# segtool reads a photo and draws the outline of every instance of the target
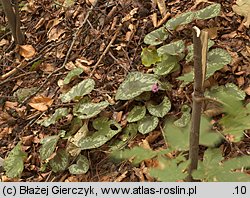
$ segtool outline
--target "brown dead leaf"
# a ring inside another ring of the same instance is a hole
[[[30,102],[28,104],[33,108],[39,111],[45,111],[49,108],[48,107],[52,105],[53,101],[54,100],[48,97],[42,96],[37,96],[33,98],[32,98]]]
[[[3,45],[8,45],[9,43],[9,41],[5,39],[2,39],[0,42],[0,47],[5,46]]]
[[[51,41],[56,41],[60,38],[63,38],[64,35],[63,35],[66,31],[64,29],[56,27],[55,27],[50,30],[52,31],[49,31],[48,36],[48,42]]]
[[[55,70],[55,66],[53,64],[49,63],[41,63],[40,67],[39,65],[40,70],[46,73],[50,73],[54,71]]]
[[[250,86],[248,87],[244,90],[248,96],[249,94],[250,96]]]
[[[32,45],[20,45],[19,48],[19,54],[25,58],[28,59],[32,58],[36,53],[36,52]]]
[[[240,15],[243,16],[244,16],[244,23],[245,27],[249,28],[250,22],[250,1],[248,0],[237,0],[236,4],[238,5],[233,5],[232,7],[234,11],[235,12]]]
[[[166,7],[165,0],[157,0],[157,5],[160,11],[162,17],[164,17],[165,16],[167,12]]]
[[[30,136],[25,136],[21,138],[22,142],[23,145],[26,146],[31,146],[33,142],[34,136],[32,135],[28,135]]]
[[[217,35],[219,28],[217,27],[212,27],[214,28],[209,28],[203,29],[208,32],[208,35],[210,39],[214,39],[218,36]]]

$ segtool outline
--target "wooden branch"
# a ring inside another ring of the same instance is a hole
[[[207,56],[208,33],[205,31],[200,31],[199,28],[195,27],[193,29],[194,57],[194,91],[192,95],[193,100],[192,117],[191,130],[190,134],[189,155],[190,165],[188,173],[187,181],[193,181],[192,175],[191,174],[193,170],[197,169],[198,164],[199,142],[200,126],[201,116],[201,112],[204,95],[204,87],[203,87],[205,79],[206,74]]]
[[[23,34],[21,33],[20,26],[21,22],[20,21],[20,17],[19,13],[18,4],[17,0],[13,0],[13,5],[11,0],[1,0],[1,1],[3,8],[5,14],[8,20],[8,23],[10,27],[12,34],[17,45],[18,44],[23,44],[24,40]]]

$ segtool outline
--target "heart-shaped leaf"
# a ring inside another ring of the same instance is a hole
[[[162,59],[158,56],[156,49],[147,48],[143,48],[142,51],[141,55],[142,63],[144,66],[149,67],[157,62],[158,62]]]
[[[150,114],[157,117],[161,117],[161,118],[165,116],[169,111],[171,108],[171,104],[170,100],[166,97],[164,97],[163,101],[158,105],[153,105],[152,103],[148,103],[147,106],[147,108]]]
[[[24,160],[27,156],[27,154],[21,150],[21,142],[19,142],[11,151],[8,156],[4,161],[3,165],[6,172],[6,175],[11,178],[17,177],[21,177],[20,176],[24,168]]]
[[[57,144],[58,140],[59,140],[59,136],[55,135],[56,136],[50,136],[46,137],[43,139],[42,139],[40,143],[42,144],[42,146],[39,151],[40,152],[40,156],[41,160],[45,160],[49,158],[53,153]]]
[[[209,6],[205,7],[205,8],[195,12],[195,19],[201,19],[203,20],[212,18],[218,16],[220,12],[221,6],[221,5],[216,3],[214,4],[213,4]]]
[[[154,73],[157,75],[166,75],[177,70],[178,68],[179,70],[180,64],[179,66],[178,60],[176,56],[166,55],[164,55],[162,59],[158,64],[157,62],[157,66],[158,67],[154,68]]]
[[[128,122],[136,122],[142,119],[146,114],[146,110],[145,106],[135,106],[129,113],[127,119]]]
[[[159,56],[170,55],[175,56],[179,56],[184,52],[185,46],[183,41],[181,40],[177,41],[176,41],[166,45],[164,45],[157,49],[157,52]]]
[[[142,93],[146,91],[151,91],[153,85],[157,83],[161,83],[158,80],[157,76],[152,74],[146,74],[139,72],[132,72],[130,73],[129,73],[125,80],[119,87],[117,91],[115,99],[118,100],[129,100],[134,98],[138,96]]]
[[[69,101],[78,99],[85,95],[89,94],[94,88],[95,84],[95,81],[92,79],[86,79],[84,80],[78,84],[71,88],[71,90],[66,93],[61,95],[60,98],[64,103]]]
[[[65,84],[69,84],[73,77],[74,78],[76,76],[80,75],[84,70],[81,68],[76,68],[72,70],[68,73],[63,82]]]
[[[63,171],[68,167],[69,161],[69,156],[67,152],[66,153],[65,149],[59,149],[56,154],[56,156],[52,159],[51,159],[49,163],[51,167],[53,172],[56,172]]]
[[[77,146],[78,146],[83,150],[97,148],[101,146],[111,139],[114,136],[122,130],[121,126],[116,122],[112,120],[107,120],[109,119],[101,117],[96,119],[95,119],[93,123],[93,127],[98,131],[95,132],[91,135],[80,139]]]
[[[95,103],[84,103],[77,105],[76,106],[73,111],[74,115],[81,119],[86,119],[91,118],[99,114],[102,110],[106,108],[109,104],[107,101],[101,101],[103,102]]]
[[[85,156],[81,155],[80,155],[77,161],[77,163],[70,166],[69,167],[69,172],[72,174],[85,174],[89,169],[89,164],[88,160]]]
[[[153,116],[146,116],[141,120],[139,122],[138,131],[142,134],[146,134],[152,131],[158,126],[159,120],[157,117]]]
[[[54,124],[63,117],[68,115],[69,114],[69,110],[66,108],[58,108],[60,109],[56,109],[55,113],[48,118],[44,120],[37,122],[43,126],[47,127],[51,125],[52,124]]]
[[[155,30],[151,32],[144,37],[144,43],[150,45],[156,45],[160,44],[165,40],[167,39],[169,34],[168,33],[165,29],[166,28],[162,27],[160,28]]]
[[[178,26],[187,24],[191,22],[194,18],[194,16],[195,16],[193,12],[188,12],[181,14],[175,17],[176,18],[171,18],[170,21],[169,19],[165,25],[166,28],[171,30],[175,30]]]

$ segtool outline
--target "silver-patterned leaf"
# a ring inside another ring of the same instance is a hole
[[[176,18],[171,18],[170,21],[169,19],[165,25],[166,28],[171,30],[175,30],[179,25],[184,25],[189,23],[193,20],[195,15],[194,14],[193,12],[188,12],[181,14],[175,17]]]
[[[161,118],[165,116],[169,111],[171,108],[171,104],[170,100],[166,97],[164,97],[163,101],[158,105],[154,105],[150,103],[147,104],[147,108],[150,114],[157,117],[161,117]]]
[[[174,125],[181,128],[187,126],[189,123],[191,119],[191,113],[190,115],[191,108],[189,106],[185,105],[183,105],[181,111],[182,111],[182,115],[178,120],[174,121]]]
[[[230,55],[226,50],[220,48],[216,48],[209,51],[208,55],[207,66],[207,72],[206,76],[207,78],[211,76],[216,71],[221,69],[226,65],[230,63],[232,59]]]
[[[20,176],[24,168],[24,160],[27,156],[27,154],[26,153],[22,151],[21,144],[21,142],[19,142],[11,151],[8,156],[4,161],[3,165],[6,172],[6,175],[11,178],[17,177],[21,177]]]
[[[156,75],[150,74],[146,74],[139,72],[130,72],[124,82],[120,85],[117,91],[115,99],[118,100],[129,100],[134,98],[138,96],[142,93],[146,91],[151,91],[153,85],[157,83],[160,83]]]
[[[67,152],[66,153],[65,149],[59,149],[56,154],[56,156],[52,159],[51,159],[49,163],[51,167],[53,172],[56,172],[63,171],[68,167],[69,163],[69,156]]]
[[[45,160],[49,158],[53,153],[57,144],[58,140],[59,140],[59,136],[55,135],[54,136],[50,136],[46,137],[43,139],[42,139],[40,143],[42,144],[42,145],[39,151],[41,160]]]
[[[184,52],[185,48],[184,42],[182,40],[178,40],[178,41],[173,42],[166,45],[164,45],[157,49],[157,52],[159,56],[170,55],[175,56],[179,56]]]
[[[70,166],[69,167],[69,172],[72,174],[85,174],[89,169],[89,162],[87,158],[85,157],[86,156],[80,155],[77,161],[77,163]]]
[[[55,113],[48,118],[42,121],[37,122],[43,126],[47,127],[51,125],[52,124],[54,124],[63,117],[68,115],[69,114],[69,110],[66,108],[58,108],[60,109],[56,109]]]
[[[103,101],[99,103],[83,103],[79,105],[78,104],[76,108],[74,108],[73,114],[79,118],[82,119],[86,119],[91,118],[99,114],[102,110],[106,108],[109,104],[107,101]]]
[[[136,122],[140,120],[144,117],[146,113],[146,109],[145,106],[135,106],[129,113],[127,119],[128,122]]]
[[[63,82],[65,84],[69,84],[72,79],[77,76],[81,74],[84,70],[81,68],[76,68],[72,70],[68,73]]]
[[[150,45],[156,45],[160,44],[165,40],[167,39],[169,34],[165,29],[166,28],[162,27],[160,28],[159,28],[147,34],[144,38],[144,43]]]
[[[213,4],[209,6],[205,7],[205,8],[195,12],[195,19],[201,19],[203,20],[212,18],[218,16],[220,12],[221,6],[221,5],[216,3],[214,4]]]
[[[95,132],[91,135],[80,139],[77,146],[81,147],[82,150],[97,148],[101,146],[111,139],[114,136],[122,130],[121,126],[116,122],[112,120],[108,120],[107,118],[101,118],[94,119],[93,126],[97,131]]]
[[[152,131],[158,126],[159,120],[157,117],[153,116],[146,116],[141,120],[139,122],[138,131],[142,134],[146,134]]]
[[[154,69],[154,73],[157,75],[166,75],[174,71],[180,67],[178,61],[178,60],[176,56],[166,55],[165,55],[161,62],[157,63],[156,69],[155,67]]]
[[[60,98],[62,101],[63,102],[69,102],[69,101],[78,99],[85,95],[89,94],[94,88],[95,84],[95,81],[92,79],[86,79],[84,80],[78,84],[71,88],[71,90],[66,93],[61,95]]]

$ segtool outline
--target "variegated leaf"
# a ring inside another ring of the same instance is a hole
[[[138,96],[142,93],[146,91],[151,91],[153,85],[157,83],[159,84],[160,83],[156,75],[150,74],[146,74],[139,72],[130,72],[125,80],[119,87],[116,94],[116,100],[129,100],[134,98]]]
[[[77,105],[76,109],[75,107],[73,112],[74,114],[74,115],[81,119],[86,119],[91,118],[97,115],[104,109],[109,105],[109,103],[105,101],[103,101],[99,103],[83,103],[79,105]]]
[[[143,134],[146,134],[152,131],[158,126],[159,120],[157,117],[153,116],[148,116],[144,117],[141,121],[140,119],[139,124],[138,131]]]
[[[62,101],[63,102],[68,102],[72,100],[80,99],[83,96],[88,94],[93,90],[95,85],[95,81],[92,79],[86,79],[84,80],[78,84],[71,88],[71,90],[66,93],[61,95],[60,98]]]
[[[161,117],[161,118],[165,116],[169,111],[171,108],[171,104],[170,100],[166,97],[164,97],[163,101],[158,105],[154,105],[150,103],[147,104],[147,108],[150,114],[157,117]]]
[[[146,113],[146,109],[145,106],[135,106],[129,113],[127,119],[128,122],[136,122],[140,120],[144,117]]]
[[[107,118],[101,118],[94,119],[93,126],[97,131],[95,132],[91,135],[80,139],[77,146],[78,146],[83,150],[97,148],[101,146],[111,139],[114,136],[122,130],[121,126],[116,122],[112,120],[108,120]]]

